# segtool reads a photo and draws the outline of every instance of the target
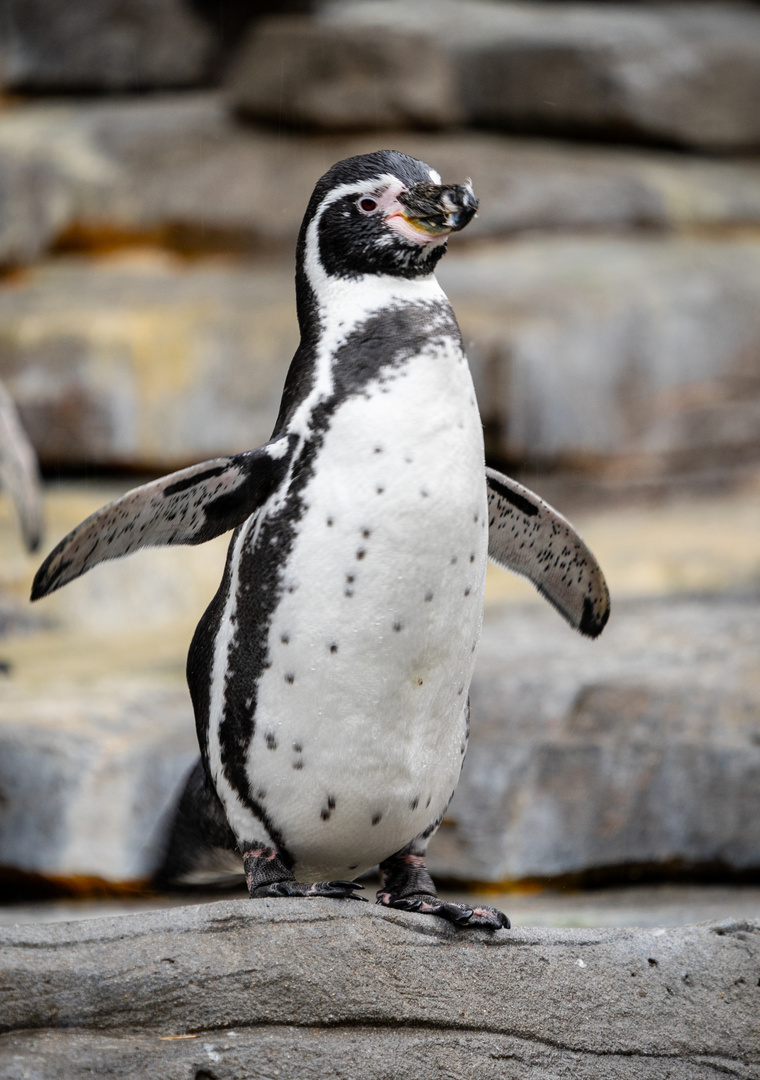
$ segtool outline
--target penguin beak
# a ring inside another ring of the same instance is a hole
[[[451,185],[447,186],[424,182],[419,183],[400,193],[397,199],[402,208],[401,216],[411,228],[429,238],[441,237],[462,229],[474,218],[479,205],[469,181],[464,185]]]

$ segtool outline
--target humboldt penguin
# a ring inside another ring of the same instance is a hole
[[[470,184],[444,184],[435,169],[397,151],[382,151],[340,161],[318,181],[308,205],[297,243],[296,298],[301,340],[286,378],[280,411],[269,443],[255,450],[205,462],[132,490],[86,520],[57,546],[37,573],[31,598],[43,597],[101,562],[149,545],[198,544],[234,528],[222,583],[195,632],[186,666],[202,756],[182,798],[166,863],[177,879],[198,880],[229,865],[244,870],[250,897],[324,896],[351,899],[362,886],[354,879],[380,865],[379,904],[441,916],[460,926],[508,927],[508,917],[491,907],[441,901],[426,867],[425,853],[457,786],[469,735],[468,695],[482,623],[487,558],[528,577],[574,628],[593,638],[603,630],[610,609],[607,588],[594,556],[563,517],[518,483],[485,467],[482,426],[458,324],[434,273],[450,234],[466,227],[479,206]]]

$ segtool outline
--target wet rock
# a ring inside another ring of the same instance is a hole
[[[196,85],[208,78],[216,44],[211,29],[181,0],[79,0],[6,0],[0,19],[0,81],[6,90],[99,90],[114,91]]]
[[[8,929],[2,932],[3,1034],[0,1038],[0,1078],[14,1080],[29,1070],[44,1080],[89,1075],[124,1077],[146,1072],[168,1078],[267,1077],[284,1072],[293,1078],[350,1075],[379,1069],[391,1080],[443,1072],[453,1078],[507,1076],[525,1080],[537,1073],[565,1078],[660,1078],[664,1065],[673,1080],[704,1080],[727,1071],[748,1079],[759,1062],[755,1035],[760,926],[738,921],[660,930],[564,930],[458,931],[436,919],[349,902],[281,899],[231,902],[90,921]]]
[[[570,633],[553,612],[544,607],[493,609],[487,617],[472,693],[472,740],[448,820],[431,845],[431,865],[437,875],[492,882],[633,867],[697,866],[741,872],[760,869],[760,689],[756,658],[760,644],[760,604],[756,595],[616,602],[613,592],[613,614],[603,636],[594,644]]]
[[[458,81],[458,103],[468,121],[522,131],[557,132],[672,143],[717,150],[753,148],[760,144],[760,119],[756,106],[760,85],[760,14],[752,8],[719,4],[681,5],[545,4],[476,2],[463,5],[452,0],[428,0],[410,5],[401,0],[338,0],[320,9],[321,49],[339,51],[338,34],[348,30],[383,37],[385,33],[423,35],[449,64]],[[382,102],[391,89],[380,80],[377,97]],[[300,89],[304,97],[309,91],[308,83]]]

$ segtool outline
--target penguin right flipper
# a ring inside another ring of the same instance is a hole
[[[489,522],[488,555],[497,565],[528,578],[538,590],[574,628],[593,639],[601,633],[609,618],[610,598],[603,573],[594,555],[569,522],[533,492],[493,469],[486,468]]]
[[[291,447],[291,437],[283,437],[255,450],[225,458],[213,459],[174,473],[134,489],[94,513],[64,538],[49,555],[36,574],[30,599],[36,600],[47,595],[81,575],[102,561],[125,556],[142,547],[202,543],[238,526],[260,507],[279,485],[287,472]]]

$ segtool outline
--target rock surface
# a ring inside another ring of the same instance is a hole
[[[17,691],[13,683],[3,691],[0,727],[0,864],[7,868],[53,878],[89,878],[115,882],[147,880],[155,868],[168,823],[165,819],[179,797],[184,777],[198,755],[191,704],[181,680],[109,677],[80,688],[70,679],[39,689],[37,695]]]
[[[317,25],[322,31],[323,68],[317,78],[324,85],[329,58],[341,50],[339,33],[361,30],[382,40],[386,32],[424,36],[429,49],[438,48],[440,65],[447,61],[459,85],[449,123],[463,113],[467,121],[515,130],[547,131],[665,142],[721,151],[760,146],[760,116],[755,105],[760,91],[760,13],[750,8],[727,4],[649,5],[493,3],[486,0],[422,0],[410,6],[403,0],[336,0],[321,7]],[[377,92],[380,114],[393,89],[379,78]],[[305,102],[317,81],[305,78],[299,87],[299,98]],[[273,85],[277,79],[277,53],[273,50],[268,67]],[[301,111],[289,112],[286,98],[280,117],[296,121]]]
[[[461,325],[494,458],[543,463],[569,461],[631,471],[652,472],[755,460],[760,450],[760,246],[751,241],[677,239],[539,237],[451,252],[438,271]],[[184,261],[161,254],[130,254],[95,261],[72,257],[48,262],[0,289],[0,372],[43,464],[128,466],[164,470],[258,445],[268,439],[277,414],[284,377],[297,343],[291,261]]]
[[[536,1075],[570,1078],[705,1080],[727,1074],[749,1080],[760,1063],[757,1033],[757,970],[760,957],[760,924],[736,921],[666,930],[514,930],[458,932],[433,918],[326,900],[239,901],[134,916],[2,931],[0,1077],[4,1080],[85,1076],[123,1077],[145,1074],[173,1078],[343,1077],[369,1073],[393,1080],[415,1075],[523,1080]]]
[[[740,872],[760,868],[760,728],[760,690],[756,670],[760,619],[756,597],[760,574],[760,506],[756,486],[739,496],[634,509],[616,506],[577,516],[557,491],[550,496],[575,522],[602,562],[613,594],[613,618],[598,643],[576,637],[528,586],[498,570],[490,577],[486,624],[473,691],[472,739],[458,794],[430,852],[435,873],[459,881],[488,881],[606,871],[647,863],[666,877],[676,861]],[[113,883],[146,878],[158,860],[172,793],[197,753],[191,707],[184,682],[184,661],[193,629],[221,579],[227,537],[199,547],[147,551],[100,567],[31,609],[25,600],[37,561],[22,553],[8,506],[2,507],[0,579],[9,636],[0,640],[0,658],[11,666],[0,687],[0,866],[61,877],[95,876]],[[50,545],[93,510],[129,485],[78,485],[57,487],[46,502]],[[679,596],[677,591],[735,589],[735,596]]]
[[[444,824],[430,849],[433,874],[492,882],[632,867],[702,866],[737,870],[760,870],[760,682],[757,659],[760,642],[760,604],[756,595],[731,598],[617,602],[603,637],[593,643],[569,634],[553,613],[544,607],[492,609],[487,616],[472,693],[472,737],[463,774]]]
[[[229,72],[227,86],[229,97],[235,107],[260,119],[334,131],[411,126],[437,127],[463,118],[458,107],[454,71],[434,42],[425,34],[396,33],[391,27],[380,34],[368,33],[364,27],[338,26],[326,28],[309,18],[284,17],[267,20],[253,28]]]
[[[160,255],[132,260],[94,263],[65,259],[31,272],[29,278],[0,292],[0,375],[16,402],[25,426],[43,462],[117,464],[165,469],[253,447],[268,440],[277,413],[285,373],[298,341],[291,268],[253,268],[177,264]]]
[[[234,122],[217,92],[133,98],[25,103],[3,109],[0,119],[0,264],[26,263],[60,242],[98,248],[132,239],[172,245],[195,252],[220,248],[250,251],[282,247],[291,258],[302,215],[316,179],[339,159],[389,145],[429,162],[451,181],[471,176],[481,203],[480,212],[457,243],[529,230],[627,230],[640,227],[669,230],[755,227],[760,221],[760,166],[754,161],[699,160],[669,153],[518,139],[472,132],[430,134],[401,131],[313,138]]]
[[[216,45],[212,32],[183,0],[68,0],[6,0],[0,18],[0,86],[12,90],[98,90],[115,91],[193,85],[207,80]]]
[[[649,472],[757,456],[760,445],[760,317],[755,299],[760,288],[760,246],[753,242],[594,238],[539,238],[459,253],[442,262],[438,275],[453,304],[475,372],[481,413],[490,425],[494,452],[509,460],[588,460],[605,466],[616,457],[623,466]]]

